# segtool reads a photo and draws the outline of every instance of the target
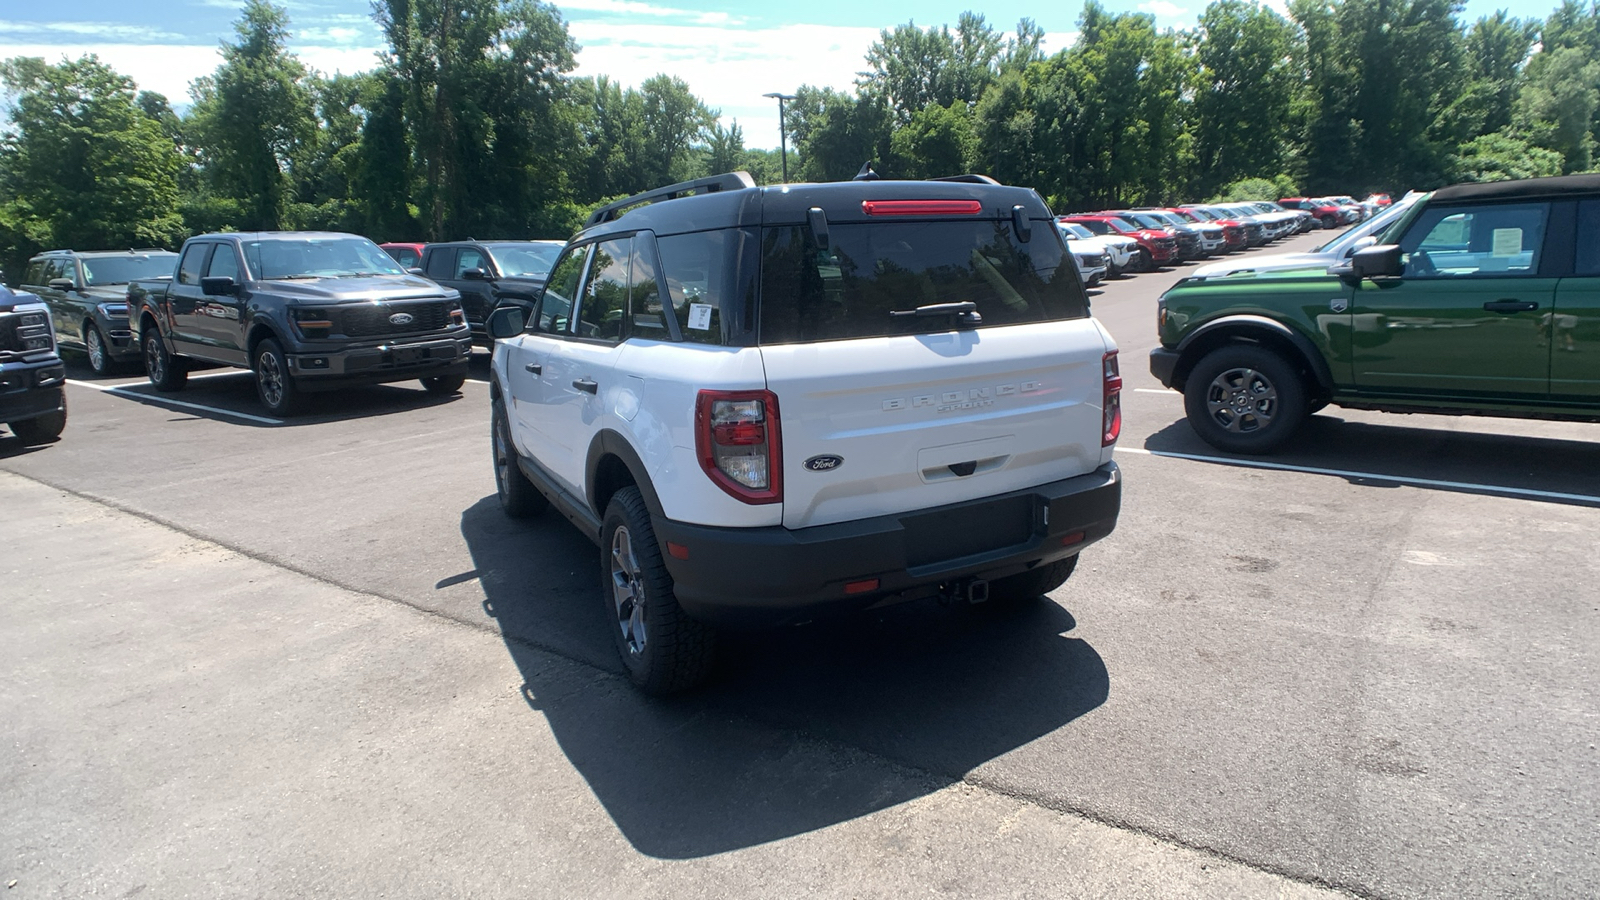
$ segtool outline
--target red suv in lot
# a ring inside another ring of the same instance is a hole
[[[1246,229],[1240,222],[1209,217],[1194,209],[1180,207],[1164,208],[1164,210],[1195,224],[1212,225],[1222,228],[1226,252],[1235,252],[1247,249],[1249,245]]]
[[[1059,217],[1062,222],[1079,224],[1099,235],[1118,235],[1134,239],[1139,245],[1140,263],[1134,267],[1140,271],[1149,271],[1159,264],[1171,263],[1178,261],[1177,239],[1163,231],[1142,228],[1126,219],[1112,215],[1070,215]]]
[[[1339,206],[1322,200],[1301,197],[1281,198],[1277,204],[1286,209],[1308,211],[1321,225],[1325,229],[1331,229],[1336,227],[1345,220]]]

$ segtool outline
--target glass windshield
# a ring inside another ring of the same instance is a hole
[[[515,277],[523,276],[543,278],[547,275],[565,245],[559,242],[541,243],[520,242],[486,245],[491,257],[502,276]]]
[[[918,308],[970,302],[975,305],[984,328],[1086,316],[1088,311],[1076,270],[1063,252],[1063,243],[1037,228],[1031,241],[1015,242],[1009,220],[837,225],[830,230],[831,247],[818,248],[808,227],[794,226],[765,228],[762,237],[760,340],[764,343],[795,343],[948,331],[956,325],[952,313],[916,315]]]
[[[1146,214],[1128,214],[1124,217],[1131,219],[1143,227],[1158,230],[1164,230],[1169,224],[1152,215]]]
[[[1116,217],[1110,217],[1105,220],[1117,232],[1125,234],[1132,234],[1138,231],[1139,227],[1124,218]]]
[[[1400,218],[1409,207],[1409,203],[1395,203],[1359,227],[1350,229],[1329,241],[1315,248],[1314,252],[1325,253],[1342,253],[1356,242],[1367,236],[1378,235],[1387,230],[1394,222]]]
[[[307,237],[301,236],[248,241],[241,242],[248,266],[258,280],[273,280],[299,278],[355,277],[405,274],[397,262],[370,240],[353,236]]]
[[[86,285],[108,285],[125,284],[134,280],[156,278],[172,275],[177,254],[164,252],[147,254],[131,254],[123,256],[84,258],[81,262]]]
[[[1094,233],[1081,225],[1073,223],[1062,223],[1061,227],[1069,234],[1073,237],[1079,239],[1087,239],[1095,237]]]

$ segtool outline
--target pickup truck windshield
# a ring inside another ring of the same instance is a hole
[[[86,286],[126,284],[134,280],[159,278],[172,275],[176,253],[157,253],[106,257],[83,258],[81,262]]]
[[[280,239],[262,239],[242,242],[247,264],[257,280],[274,280],[298,278],[326,278],[405,274],[398,264],[373,242],[364,238],[348,237],[311,238],[303,237],[287,237]]]
[[[522,276],[545,277],[563,248],[564,244],[556,243],[549,245],[512,243],[508,244],[489,244],[487,248],[501,275],[512,277]]]

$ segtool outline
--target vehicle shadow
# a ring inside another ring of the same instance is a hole
[[[1352,484],[1392,488],[1402,481],[1412,487],[1458,493],[1505,495],[1568,505],[1600,506],[1600,443],[1550,438],[1351,421],[1325,413],[1312,416],[1282,449],[1268,456],[1244,456],[1220,451],[1198,438],[1186,420],[1180,419],[1150,435],[1143,445],[1148,451],[1205,457],[1200,462],[1224,465],[1281,465],[1321,469]]]
[[[207,372],[203,378],[192,378],[183,391],[161,392],[145,381],[101,388],[102,392],[118,398],[230,424],[252,427],[282,427],[315,425],[330,422],[381,417],[451,404],[465,399],[461,393],[438,395],[425,391],[414,381],[354,387],[305,393],[300,413],[291,417],[275,417],[261,406],[251,372],[221,369]]]
[[[49,442],[38,444],[29,444],[7,431],[0,431],[0,459],[8,459],[22,456],[47,449],[50,445],[61,442],[62,438],[57,438]]]
[[[708,856],[813,831],[915,799],[957,782],[978,766],[1061,728],[1106,701],[1111,684],[1103,660],[1087,642],[1069,635],[1076,623],[1068,612],[1047,599],[1007,608],[944,608],[932,603],[906,604],[844,619],[774,631],[725,634],[717,676],[705,689],[669,699],[648,699],[628,685],[615,654],[599,589],[598,550],[555,515],[520,524],[504,518],[493,495],[462,512],[461,527],[486,597],[485,614],[493,618],[524,680],[523,696],[546,720],[564,752],[634,849],[656,858],[681,859]]]

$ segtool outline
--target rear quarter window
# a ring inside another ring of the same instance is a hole
[[[943,331],[953,327],[953,317],[894,316],[890,313],[936,304],[973,302],[985,328],[1084,317],[1089,312],[1078,274],[1057,231],[1046,223],[1035,223],[1030,242],[1016,241],[1009,220],[950,221],[837,224],[829,228],[830,247],[818,247],[808,226],[769,227],[763,230],[760,317],[761,343],[792,343],[840,340]]]

